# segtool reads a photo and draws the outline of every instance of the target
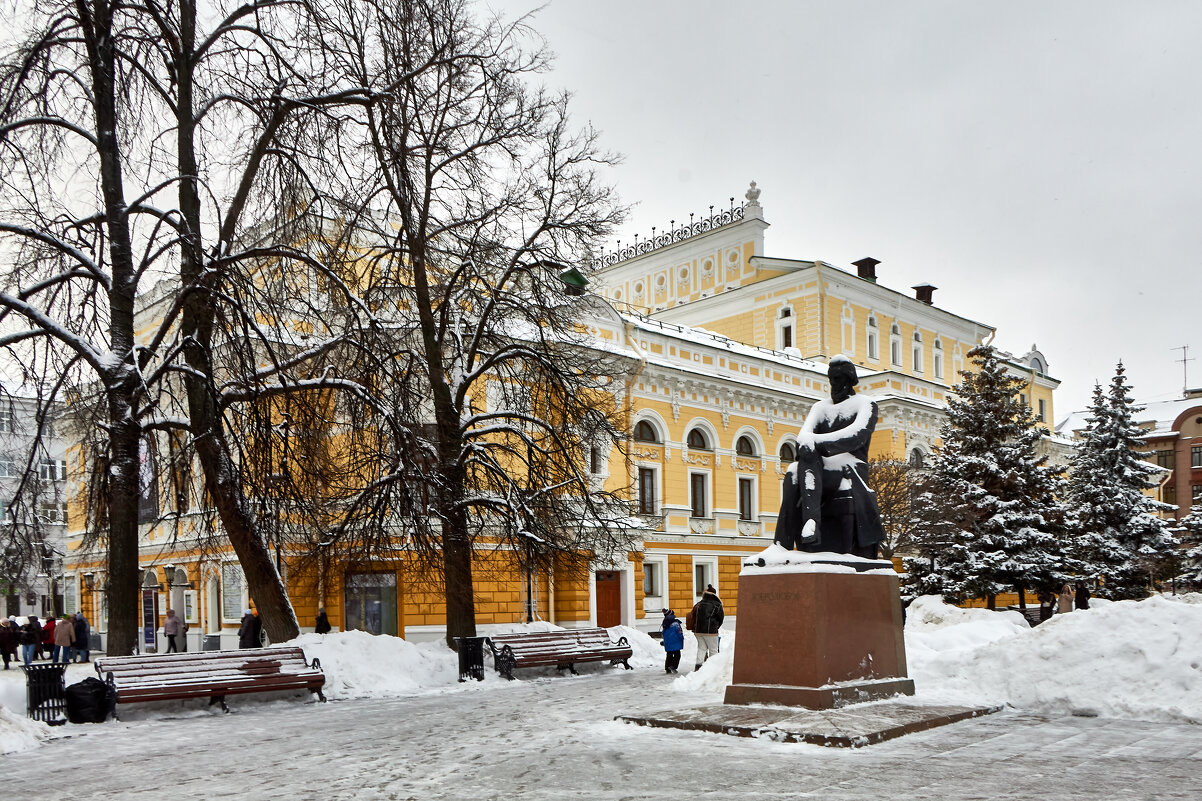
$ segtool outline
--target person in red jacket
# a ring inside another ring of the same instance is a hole
[[[39,647],[40,657],[50,659],[54,651],[54,633],[56,626],[56,620],[52,614],[47,620],[41,631],[41,642]]]

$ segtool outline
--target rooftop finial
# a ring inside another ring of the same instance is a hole
[[[750,186],[745,195],[749,206],[759,206],[758,199],[761,193],[761,190],[757,188],[756,182],[754,180],[750,182]]]

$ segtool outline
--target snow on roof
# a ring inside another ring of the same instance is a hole
[[[1143,411],[1137,413],[1133,416],[1134,422],[1145,428],[1145,436],[1152,437],[1170,436],[1174,434],[1172,425],[1180,415],[1196,407],[1202,414],[1202,397],[1192,398],[1180,398],[1164,401],[1137,402],[1136,406],[1144,406]],[[1080,410],[1071,413],[1056,425],[1056,432],[1064,436],[1071,437],[1074,432],[1084,431],[1088,423],[1089,410]]]

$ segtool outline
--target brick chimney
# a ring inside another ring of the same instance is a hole
[[[929,284],[922,284],[911,287],[915,290],[915,298],[928,305],[933,305],[932,296],[937,287]]]
[[[857,269],[858,277],[876,283],[877,279],[875,267],[882,262],[871,257],[867,257],[852,263]]]

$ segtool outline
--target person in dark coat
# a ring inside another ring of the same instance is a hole
[[[90,636],[90,627],[86,619],[81,612],[77,612],[74,617],[74,633],[75,635],[73,649],[79,656],[79,661],[85,663],[89,662]]]
[[[1039,607],[1039,615],[1040,623],[1048,620],[1053,616],[1056,597],[1050,589],[1046,588],[1038,593]]]
[[[723,605],[713,585],[707,585],[701,599],[693,608],[694,630],[698,642],[695,669],[699,669],[710,655],[716,655],[719,650],[719,631],[724,619]]]
[[[671,609],[663,609],[662,633],[663,637],[662,644],[666,651],[665,672],[669,674],[676,674],[679,665],[684,642],[684,636],[680,621]]]
[[[40,644],[40,626],[36,617],[31,615],[26,618],[26,622],[19,627],[18,640],[21,647],[22,662],[27,666],[31,665],[34,660],[36,651]]]
[[[1085,582],[1077,582],[1075,599],[1076,609],[1080,610],[1089,608],[1089,603],[1090,593]]]
[[[247,609],[244,613],[239,630],[239,648],[257,648],[261,647],[261,620],[251,609]]]
[[[329,622],[325,608],[320,608],[316,618],[315,633],[320,634],[329,633],[332,628]]]
[[[0,621],[0,655],[2,655],[5,670],[10,669],[10,662],[17,652],[18,638],[17,626],[14,619],[9,618],[5,618]]]

